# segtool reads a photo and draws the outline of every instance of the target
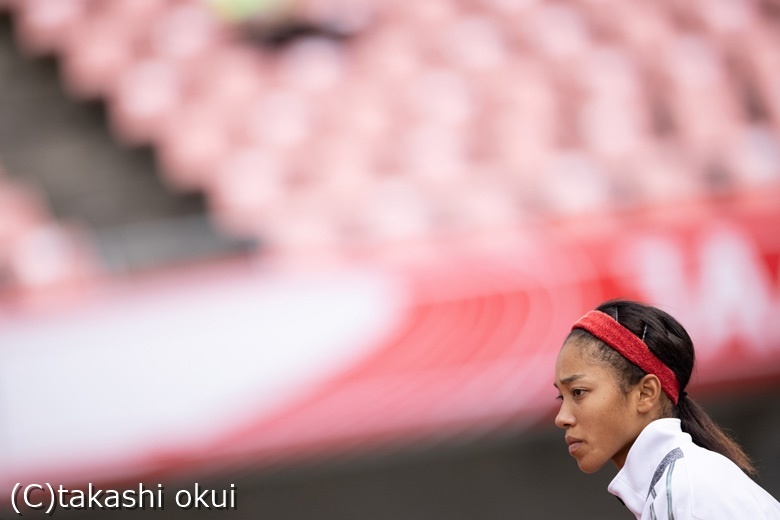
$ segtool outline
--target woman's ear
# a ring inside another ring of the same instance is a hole
[[[660,380],[656,375],[650,374],[646,374],[639,382],[636,387],[639,393],[639,398],[637,404],[637,410],[641,413],[646,413],[650,411],[659,403],[662,391]]]

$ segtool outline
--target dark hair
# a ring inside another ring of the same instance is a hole
[[[723,455],[730,459],[748,475],[755,476],[756,471],[751,460],[734,439],[717,425],[702,408],[689,397],[685,391],[693,372],[695,357],[693,342],[683,326],[669,314],[652,306],[630,300],[610,300],[599,305],[596,309],[616,319],[619,323],[645,342],[652,353],[673,371],[680,385],[680,396],[676,406],[668,397],[665,401],[664,416],[680,418],[683,431],[691,435],[693,442],[700,446]],[[615,370],[619,374],[621,385],[626,392],[646,375],[645,371],[629,361],[618,352],[582,329],[573,329],[567,339],[582,339],[594,342],[593,355]]]

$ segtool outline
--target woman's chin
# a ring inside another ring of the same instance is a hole
[[[590,474],[594,473],[603,467],[604,463],[594,463],[585,459],[577,460],[578,466],[583,473]]]

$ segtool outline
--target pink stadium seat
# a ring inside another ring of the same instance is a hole
[[[670,145],[666,143],[656,143],[646,147],[636,156],[628,171],[633,185],[634,195],[638,198],[640,203],[651,205],[668,203],[687,200],[692,200],[705,194],[704,187],[699,178],[699,165],[684,153],[684,149],[677,145]]]
[[[541,3],[541,0],[474,0],[475,7],[478,7],[501,18],[525,14],[536,6]]]
[[[427,64],[418,42],[419,36],[407,26],[401,25],[388,25],[379,28],[367,37],[367,41],[359,44],[355,51],[355,67],[361,77],[371,78],[378,84],[391,91],[406,84],[408,80],[423,71]]]
[[[425,2],[417,2],[404,5],[389,2],[386,7],[395,10],[390,14],[392,20],[408,27],[417,34],[419,38],[426,38],[450,24],[460,15],[458,3],[445,0],[432,0]]]
[[[33,185],[19,183],[5,178],[0,165],[0,295],[11,294],[13,303],[27,303],[27,298],[50,294],[50,290],[79,280],[83,281],[97,272],[97,262],[89,247],[87,238],[73,228],[66,228],[56,223],[48,212],[43,198]]]
[[[743,36],[750,32],[761,19],[758,2],[754,0],[699,0],[689,3],[681,4],[691,10],[693,15],[700,21],[711,36],[730,44],[740,44],[733,38]]]
[[[617,1],[610,4],[610,8],[599,12],[607,19],[608,26],[613,29],[621,44],[627,45],[629,50],[635,53],[642,63],[652,64],[657,60],[659,51],[665,48],[666,44],[673,39],[675,30],[671,19],[665,15],[658,5],[652,3],[634,2],[630,3]]]
[[[279,201],[262,211],[255,210],[253,214],[232,214],[232,223],[236,230],[250,228],[249,234],[262,237],[272,253],[294,257],[302,254],[339,255],[346,251],[349,247],[361,242],[362,234],[361,229],[357,223],[360,215],[355,212],[353,205],[349,200],[328,199],[317,191],[299,189],[290,192],[284,201]],[[247,231],[241,233],[246,237]]]
[[[576,68],[576,77],[578,85],[584,90],[585,95],[615,98],[622,102],[627,101],[633,102],[642,100],[645,87],[641,76],[640,64],[625,48],[615,45],[597,45],[590,49]]]
[[[509,229],[523,221],[519,201],[512,182],[495,171],[489,171],[490,167],[476,168],[472,176],[441,187],[435,195],[443,206],[446,229],[457,234],[477,234],[488,233],[492,231]]]
[[[340,35],[354,35],[370,31],[372,23],[374,23],[382,7],[381,2],[366,2],[362,0],[297,0],[294,6],[296,17],[318,26],[324,27],[333,32]]]
[[[460,16],[443,31],[440,38],[441,52],[452,65],[474,73],[493,69],[505,66],[510,54],[509,43],[498,20],[492,17],[483,14],[477,15]]]
[[[210,52],[200,61],[188,66],[194,98],[190,102],[197,104],[206,104],[220,107],[226,117],[233,117],[243,112],[249,104],[260,97],[272,82],[269,72],[269,67],[262,55],[253,49],[229,45],[219,45],[211,48]]]
[[[134,39],[134,29],[129,27],[124,21],[112,18],[96,18],[83,21],[71,32],[64,50],[62,71],[66,86],[71,94],[80,98],[96,98],[104,96],[110,92],[123,72],[135,59],[137,52]]]
[[[133,64],[122,72],[115,91],[111,94],[109,107],[112,127],[116,136],[121,142],[131,145],[151,144],[157,140],[160,133],[183,100],[184,92],[184,81],[179,70],[173,63],[160,59],[143,59]]]
[[[636,101],[632,103],[620,103],[613,99],[602,97],[589,99],[580,105],[578,116],[578,124],[581,137],[588,151],[601,160],[613,163],[628,160],[635,154],[649,137],[649,123],[647,119],[647,112],[644,105]]]
[[[15,243],[29,230],[45,222],[49,217],[41,200],[35,196],[34,191],[27,187],[0,178],[0,263],[7,260],[5,256]]]
[[[356,77],[342,88],[343,95],[332,98],[327,104],[323,104],[321,125],[329,132],[341,132],[350,133],[372,140],[385,141],[389,135],[402,121],[400,114],[400,102],[395,93],[385,89],[382,83],[366,77]]]
[[[671,105],[680,136],[693,153],[705,153],[709,150],[717,150],[731,140],[735,131],[741,124],[743,117],[738,102],[737,93],[729,82],[722,55],[703,38],[691,35],[681,35],[675,39],[665,56],[664,66],[668,75]]]
[[[15,21],[15,30],[18,42],[23,50],[29,54],[38,55],[57,53],[61,50],[70,35],[84,17],[86,13],[87,0],[27,0],[20,4]]]
[[[442,185],[465,175],[468,167],[468,137],[455,126],[440,124],[424,124],[412,125],[401,132],[397,144],[399,156],[399,167],[411,181],[422,184]]]
[[[120,22],[133,26],[138,30],[148,31],[153,21],[160,18],[175,0],[92,0],[96,16],[108,17]]]
[[[588,52],[577,68],[575,74],[581,97],[578,101],[577,114],[577,123],[581,139],[589,151],[602,160],[611,162],[625,160],[638,150],[645,140],[650,138],[651,123],[649,119],[648,98],[645,94],[642,80],[637,69],[637,65],[630,55],[617,46],[596,46]]]
[[[48,224],[31,229],[15,243],[9,258],[10,271],[14,282],[25,290],[47,289],[80,281],[92,275],[95,269],[83,239],[74,230],[54,224]]]
[[[299,149],[314,133],[315,120],[314,107],[310,99],[301,93],[292,90],[276,89],[248,102],[238,121],[244,138],[250,143],[279,150]]]
[[[535,50],[552,63],[567,64],[583,55],[590,44],[590,30],[581,10],[571,5],[559,3],[539,4],[541,5],[533,9],[527,20],[523,24],[524,33],[527,40]]]
[[[455,70],[442,67],[429,67],[426,71],[413,78],[400,94],[408,107],[408,111],[413,121],[417,122],[455,126],[459,127],[468,125],[476,111],[477,99],[467,76]]]
[[[601,165],[587,155],[578,151],[560,151],[549,165],[547,170],[538,177],[541,192],[545,203],[550,209],[553,216],[566,217],[598,213],[605,207],[612,207],[614,203],[613,196],[613,188],[609,176],[601,169]]]
[[[185,100],[177,113],[166,119],[167,123],[162,130],[158,143],[158,161],[166,182],[175,189],[189,191],[203,188],[212,181],[220,164],[233,150],[233,138],[219,106],[200,104]]]
[[[234,234],[253,235],[259,231],[257,216],[268,215],[279,206],[283,206],[289,192],[288,188],[290,172],[283,158],[270,152],[257,148],[245,148],[236,150],[224,159],[218,167],[213,183],[209,188],[208,195],[209,205],[215,212],[226,227]]]
[[[761,97],[765,103],[776,132],[780,132],[780,36],[771,31],[757,28],[741,41],[745,47],[744,55],[751,67],[757,81],[757,88]]]
[[[755,124],[748,126],[742,127],[737,137],[730,145],[727,158],[729,169],[734,176],[738,186],[748,188],[767,186],[778,183],[780,179],[780,140],[775,130],[764,124]]]
[[[558,92],[544,69],[534,64],[518,64],[511,72],[496,82],[495,89],[491,95],[492,103],[486,116],[485,129],[481,136],[485,143],[486,156],[496,161],[501,168],[516,171],[538,171],[557,143],[560,122],[559,113]]]
[[[153,22],[164,16],[168,7],[168,0],[93,0],[89,5],[88,16],[73,31],[65,46],[63,70],[67,86],[77,96],[87,98],[106,96],[114,87],[123,70],[129,67],[132,62],[149,51],[149,43]]]
[[[302,154],[294,163],[300,171],[306,172],[305,177],[306,189],[315,191],[327,199],[342,200],[357,196],[365,191],[379,177],[378,164],[378,146],[369,139],[361,136],[348,134],[336,135],[331,134],[311,143],[307,154]]]
[[[342,45],[330,39],[318,37],[310,37],[291,44],[281,55],[277,64],[278,79],[283,87],[312,92],[334,91],[339,84],[345,81],[346,67],[346,62],[345,50]]]
[[[355,201],[352,206],[361,219],[359,223],[367,243],[379,245],[388,244],[400,245],[411,242],[424,241],[432,227],[431,205],[420,185],[407,178],[387,178],[376,182],[370,191],[361,194],[360,199]]]
[[[151,21],[150,34],[150,41],[151,53],[162,58],[179,62],[185,62],[193,66],[213,48],[221,43],[224,37],[224,30],[215,16],[203,3],[189,1],[175,4],[163,11]]]

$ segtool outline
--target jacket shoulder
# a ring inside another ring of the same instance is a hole
[[[749,518],[754,519],[780,520],[780,504],[730,460],[722,455],[697,446],[683,447],[683,456],[676,464],[668,479],[669,492],[679,498],[674,509],[674,518],[715,519]]]

